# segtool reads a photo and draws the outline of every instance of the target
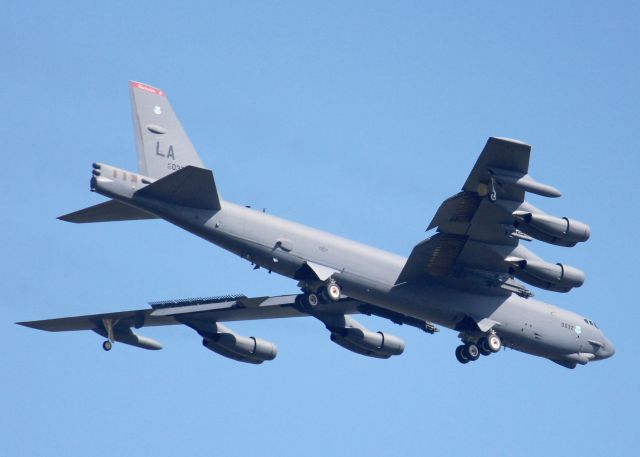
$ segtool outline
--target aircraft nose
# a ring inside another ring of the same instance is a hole
[[[615,347],[611,342],[611,341],[606,338],[602,338],[604,339],[604,346],[602,347],[598,350],[596,355],[598,359],[604,359],[612,357],[615,353],[616,352]]]

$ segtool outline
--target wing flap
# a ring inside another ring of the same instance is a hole
[[[467,237],[463,235],[450,234],[444,233],[439,233],[428,239],[427,239],[415,246],[411,253],[396,282],[398,284],[415,280],[426,275],[436,278],[442,278],[447,276],[452,273],[455,264],[466,243]]]
[[[465,234],[467,231],[475,213],[479,206],[482,200],[478,194],[469,192],[461,192],[449,198],[442,203],[432,220],[427,229],[428,230],[438,227],[447,227],[447,233]]]

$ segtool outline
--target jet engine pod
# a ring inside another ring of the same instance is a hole
[[[356,328],[346,328],[332,332],[330,339],[337,344],[351,351],[359,354],[373,357],[386,359],[394,355],[400,355],[404,350],[404,341],[399,337],[381,332],[373,332],[366,329]]]
[[[523,232],[539,240],[553,244],[568,247],[573,247],[576,243],[587,241],[590,236],[590,227],[585,223],[572,219],[564,217],[561,218],[545,214],[522,211],[516,211],[512,214],[516,219],[514,226]]]
[[[553,291],[562,292],[567,292],[575,287],[579,287],[584,283],[585,275],[581,270],[561,263],[555,264],[537,260],[529,260],[517,258],[506,258],[507,262],[511,265],[511,272],[518,278],[534,286]]]
[[[234,360],[248,363],[259,364],[265,361],[274,359],[277,354],[277,347],[273,343],[259,338],[242,336],[236,334],[227,328],[218,323],[216,325],[217,332],[205,334],[202,342],[204,347],[223,356]]]

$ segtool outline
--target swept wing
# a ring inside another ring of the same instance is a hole
[[[330,332],[332,341],[354,352],[371,357],[386,358],[403,353],[405,343],[397,337],[380,332],[372,332],[348,315],[357,314],[375,315],[389,319],[398,324],[406,324],[430,333],[439,331],[433,324],[345,297],[336,302],[321,303],[312,309],[303,309],[297,295],[267,296],[250,298],[242,295],[164,301],[150,303],[151,308],[119,312],[96,314],[17,323],[30,328],[54,332],[90,330],[106,338],[103,347],[110,351],[113,341],[152,350],[161,349],[161,345],[157,341],[134,333],[133,329],[152,326],[186,325],[203,337],[203,346],[221,355],[239,361],[256,364],[275,358],[277,350],[274,344],[258,338],[239,335],[220,323],[233,321],[312,316],[322,321]]]
[[[398,284],[427,279],[466,289],[482,289],[497,293],[515,292],[527,297],[531,294],[514,276],[538,287],[563,292],[582,284],[584,277],[580,270],[561,264],[549,264],[519,243],[522,239],[530,242],[533,238],[568,246],[587,239],[589,234],[572,238],[568,223],[587,225],[568,219],[549,216],[525,201],[525,193],[529,192],[548,197],[560,197],[560,192],[552,186],[538,182],[529,175],[530,146],[519,141],[492,137],[488,141],[459,193],[443,201],[427,229],[437,229],[437,233],[415,246],[397,281]],[[540,230],[540,226],[549,233],[548,240]],[[531,220],[539,222],[535,228],[530,224]]]

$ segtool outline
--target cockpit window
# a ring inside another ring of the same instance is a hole
[[[595,323],[595,322],[592,321],[585,318],[584,317],[584,321],[588,324],[595,327],[595,328],[599,328],[598,327]]]

